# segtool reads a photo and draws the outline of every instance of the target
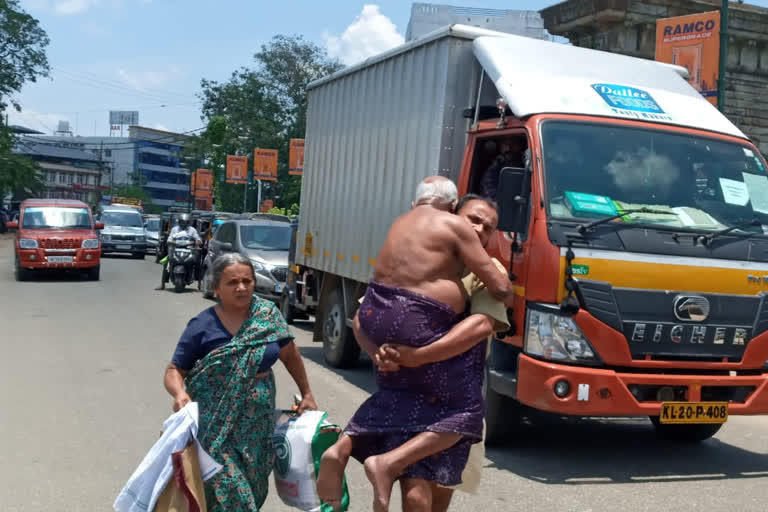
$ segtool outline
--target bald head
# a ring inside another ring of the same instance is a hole
[[[430,205],[435,208],[442,210],[449,211],[453,210],[458,200],[458,192],[455,184],[449,179],[442,176],[428,176],[418,185],[413,203],[413,207],[424,205]]]

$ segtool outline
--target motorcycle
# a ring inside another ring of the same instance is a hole
[[[173,283],[175,292],[180,293],[190,284],[197,279],[199,289],[200,285],[199,272],[200,265],[199,261],[200,249],[194,246],[194,243],[188,240],[180,239],[168,244],[169,255],[167,267],[163,271],[163,276],[164,282],[169,282]]]

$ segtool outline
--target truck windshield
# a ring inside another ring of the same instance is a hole
[[[26,229],[92,229],[91,220],[88,209],[84,208],[60,207],[29,207],[24,209],[22,227]]]
[[[102,216],[101,221],[107,226],[138,227],[143,227],[142,219],[139,213],[127,212],[105,211]]]
[[[289,250],[291,238],[291,230],[289,225],[284,226],[254,225],[246,225],[240,227],[240,233],[243,246],[249,249],[285,251]]]
[[[757,220],[754,226],[739,229],[760,234],[768,233],[768,176],[763,158],[750,147],[736,143],[691,135],[638,128],[562,121],[548,121],[542,127],[543,158],[549,211],[552,218],[575,219],[581,221],[619,214],[623,211],[647,208],[655,213],[632,213],[615,220],[619,222],[696,230],[715,231]]]

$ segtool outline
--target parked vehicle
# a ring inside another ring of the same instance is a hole
[[[503,262],[516,286],[511,332],[491,342],[486,382],[487,441],[503,441],[520,420],[518,403],[552,413],[585,416],[649,416],[662,437],[698,441],[714,435],[729,415],[768,414],[768,278],[768,181],[765,158],[746,136],[685,81],[685,69],[642,59],[453,25],[310,84],[301,208],[286,305],[316,315],[314,338],[322,341],[326,363],[339,367],[354,364],[360,351],[349,328],[392,220],[409,209],[416,186],[425,176],[439,173],[456,181],[460,192],[495,193],[486,186],[496,181],[500,215],[499,231],[487,250]]]
[[[146,256],[147,246],[141,214],[137,209],[127,206],[102,206],[99,213],[99,220],[105,225],[100,234],[102,249],[102,254],[121,253],[130,253],[134,258],[142,259]]]
[[[238,252],[250,259],[256,272],[256,293],[263,298],[276,302],[280,300],[286,280],[288,255],[291,230],[289,224],[284,221],[266,220],[232,220],[224,222],[216,231],[208,246],[208,254],[203,266],[203,280],[201,288],[205,297],[212,298],[213,292],[209,270],[214,260],[220,255],[226,252]]]
[[[152,252],[157,255],[159,250],[159,245],[161,220],[159,215],[146,215],[144,218],[144,230],[146,243],[148,252]]]
[[[7,222],[7,228],[16,229],[14,248],[14,266],[16,281],[23,281],[37,273],[52,271],[75,270],[84,273],[90,280],[98,280],[100,276],[100,242],[96,230],[104,228],[100,222],[94,223],[90,209],[85,203],[79,201],[48,199],[30,199],[22,202],[19,220]]]

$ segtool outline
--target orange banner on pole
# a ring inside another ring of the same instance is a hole
[[[290,139],[289,164],[289,175],[303,175],[305,140],[303,139]]]
[[[237,184],[247,184],[247,168],[248,160],[246,156],[227,155],[226,166],[226,182]]]
[[[717,104],[719,65],[720,29],[720,11],[713,11],[698,14],[661,19],[657,20],[656,37],[655,60],[685,67],[690,74],[688,82],[704,96],[713,105]]]
[[[198,198],[208,198],[213,196],[213,174],[211,170],[205,169],[198,169],[196,172],[194,195]]]
[[[260,149],[258,148],[254,150],[254,179],[257,179],[267,181],[277,181],[278,151],[270,149]]]
[[[190,174],[190,190],[193,196],[194,195],[196,194],[196,171],[191,171]]]

